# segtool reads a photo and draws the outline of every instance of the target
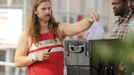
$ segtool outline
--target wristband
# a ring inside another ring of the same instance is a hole
[[[38,60],[37,52],[36,54],[35,52],[32,56],[32,60],[33,62],[37,62]]]

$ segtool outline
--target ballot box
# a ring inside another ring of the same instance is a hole
[[[108,39],[92,40],[82,40],[78,39],[80,40],[66,40],[64,41],[65,55],[65,63],[67,67],[67,74],[70,75],[116,75],[116,63],[120,61],[118,60],[121,58],[120,54],[119,54],[122,49],[123,44],[119,44],[123,41],[121,41],[118,39]]]
[[[64,42],[65,46],[64,44],[65,52],[65,63],[67,66],[67,74],[70,75],[90,75],[90,66],[89,68],[90,64],[90,56],[91,58],[90,54],[91,56],[90,52],[90,48],[91,50],[89,42],[85,40],[65,40]]]

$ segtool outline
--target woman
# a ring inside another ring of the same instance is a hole
[[[96,13],[92,13],[89,17],[89,18],[73,24],[61,23],[56,22],[54,19],[53,14],[52,16],[51,4],[50,0],[35,0],[32,11],[31,20],[31,22],[28,27],[21,35],[15,55],[15,62],[16,66],[21,67],[29,66],[28,67],[28,75],[63,75],[64,69],[64,55],[63,53],[64,49],[62,43],[63,39],[67,36],[71,36],[83,31],[89,28],[92,24],[98,17]],[[51,50],[49,53],[48,50],[51,49]]]

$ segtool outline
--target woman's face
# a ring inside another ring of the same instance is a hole
[[[51,14],[51,5],[49,1],[45,2],[43,2],[38,5],[40,6],[38,6],[36,11],[35,12],[36,15],[38,16],[39,20],[46,22],[48,22],[50,18]]]

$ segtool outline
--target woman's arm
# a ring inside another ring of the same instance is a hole
[[[28,42],[29,38],[27,34],[25,33],[27,32],[23,32],[21,35],[21,36],[18,43],[17,49],[16,49],[14,61],[16,66],[19,67],[24,67],[29,65],[35,62],[32,61],[32,58],[27,55],[27,54],[29,50],[29,43]]]
[[[90,28],[94,21],[98,19],[99,17],[96,13],[92,13],[89,17],[88,19],[85,19],[79,22],[77,22],[73,24],[62,23],[59,25],[59,29],[62,33],[62,36],[71,36],[77,34],[86,30],[89,28]]]

